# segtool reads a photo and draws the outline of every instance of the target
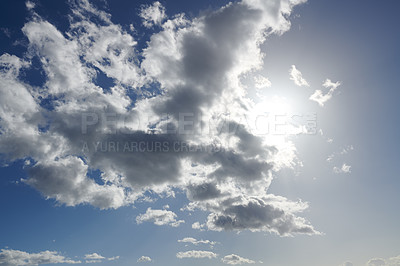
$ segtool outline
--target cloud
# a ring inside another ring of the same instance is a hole
[[[232,265],[249,264],[253,264],[256,262],[254,261],[249,259],[243,258],[237,255],[233,254],[229,255],[228,255],[222,258],[221,261],[226,264]]]
[[[206,258],[210,259],[215,258],[218,256],[216,253],[209,251],[193,250],[189,250],[191,251],[182,252],[178,252],[176,255],[176,257],[180,259],[187,258],[193,258],[197,259]]]
[[[308,87],[310,86],[308,82],[304,79],[301,72],[297,69],[295,65],[292,65],[290,71],[289,70],[290,75],[290,79],[293,80],[296,85],[301,87],[304,86]]]
[[[378,258],[372,258],[374,259],[370,259],[367,263],[367,266],[383,266],[387,265],[384,259]]]
[[[154,224],[159,226],[164,225],[169,225],[173,227],[177,227],[182,223],[184,223],[184,220],[176,220],[177,215],[174,212],[166,210],[154,210],[148,207],[147,212],[136,217],[136,221],[139,225],[140,224],[144,222],[153,222]]]
[[[338,174],[345,173],[351,173],[351,166],[346,164],[347,163],[343,163],[341,167],[336,167],[336,165],[333,169],[334,173]]]
[[[146,256],[141,256],[137,261],[138,263],[147,262],[152,262],[152,259],[150,257]]]
[[[349,261],[347,261],[342,264],[339,266],[353,266],[353,263]]]
[[[210,204],[209,209],[213,209],[213,212],[208,216],[206,225],[209,230],[221,231],[222,230],[243,230],[248,229],[252,231],[261,231],[272,232],[284,236],[290,236],[296,234],[307,234],[312,235],[321,233],[316,230],[304,219],[295,215],[296,212],[300,212],[307,208],[307,204],[299,202],[291,202],[282,197],[277,197],[271,195],[265,198],[248,197],[234,198],[227,198],[223,201],[217,201]]]
[[[323,82],[323,87],[328,88],[329,88],[329,90],[325,95],[321,90],[317,90],[308,98],[311,100],[317,102],[322,108],[326,102],[332,98],[334,91],[342,84],[339,82],[333,82],[329,79],[326,79],[324,83]]]
[[[190,203],[182,208],[188,211],[200,210],[208,214],[207,220],[194,222],[193,228],[216,230],[246,230],[272,232],[280,235],[319,234],[309,222],[298,215],[307,208],[309,204],[266,193],[276,172],[284,167],[291,168],[296,164],[296,149],[291,142],[271,143],[263,136],[254,134],[244,119],[256,109],[240,82],[240,77],[261,70],[264,56],[259,47],[271,34],[282,34],[290,29],[289,17],[294,6],[305,1],[279,1],[245,0],[231,3],[218,9],[204,12],[190,20],[182,14],[167,18],[163,7],[157,2],[142,9],[141,14],[147,23],[161,25],[160,30],[152,35],[143,50],[137,46],[138,41],[120,25],[114,24],[111,15],[98,9],[87,0],[70,1],[70,24],[67,31],[62,32],[38,14],[34,13],[21,30],[28,39],[28,52],[22,58],[4,53],[0,58],[0,143],[5,160],[10,161],[21,159],[29,161],[24,168],[29,175],[23,182],[39,191],[45,199],[53,198],[57,203],[72,206],[88,204],[101,209],[119,208],[146,199],[149,203],[148,192],[155,196],[173,196],[176,190],[185,192]],[[137,217],[137,223],[148,221],[160,225],[178,226],[184,220],[178,220],[174,211],[149,209]],[[43,86],[38,86],[21,79],[19,73],[31,68],[30,61],[35,57],[41,64]],[[110,85],[103,84],[99,77],[108,78]],[[92,174],[92,169],[99,170],[99,177]],[[263,78],[262,83],[266,86],[268,82]]]
[[[37,253],[28,253],[23,251],[8,249],[1,249],[0,256],[0,265],[11,266],[39,265],[48,264],[58,264],[62,263],[67,264],[77,264],[82,262],[73,260],[72,260],[61,255],[55,251],[44,251]]]
[[[256,88],[259,89],[267,88],[271,87],[272,84],[270,80],[267,78],[261,75],[259,75],[254,77],[255,85]]]
[[[327,161],[328,162],[332,162],[334,158],[338,156],[339,155],[344,155],[349,153],[354,150],[354,146],[352,145],[348,145],[344,147],[339,152],[335,152],[328,156]],[[332,139],[331,143],[333,141]]]
[[[97,253],[94,253],[90,254],[86,254],[84,257],[85,263],[99,263],[105,260],[111,261],[118,260],[119,258],[119,256],[115,256],[113,257],[107,258]]]
[[[387,259],[379,258],[374,258],[369,260],[366,265],[369,266],[396,266],[400,265],[400,256],[396,256],[398,257],[392,257]]]
[[[178,240],[178,242],[183,243],[190,243],[197,246],[197,245],[202,244],[210,245],[212,247],[218,242],[207,240],[198,240],[194,238],[190,237],[187,237],[180,240]]]
[[[165,20],[166,19],[165,8],[160,2],[156,1],[151,5],[143,6],[141,10],[139,15],[143,18],[143,25],[148,28],[150,28],[155,25],[161,25],[164,19]]]
[[[30,1],[26,1],[25,4],[27,9],[30,10],[34,9],[36,5],[35,4],[34,2]]]

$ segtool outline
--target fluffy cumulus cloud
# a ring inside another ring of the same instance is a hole
[[[163,21],[166,17],[165,8],[160,2],[156,1],[151,5],[143,6],[141,10],[140,15],[142,17],[143,21],[143,25],[148,28],[152,27],[154,25],[161,25]]]
[[[304,86],[309,87],[309,83],[304,79],[301,72],[297,69],[295,65],[292,65],[290,71],[289,70],[290,78],[297,86]]]
[[[323,107],[325,103],[333,97],[333,94],[341,84],[340,82],[333,82],[329,79],[326,79],[324,83],[322,85],[324,88],[329,89],[328,92],[325,93],[321,90],[317,90],[308,98],[311,100],[316,102],[322,107]]]
[[[146,256],[141,256],[137,261],[138,263],[151,262],[152,262],[152,259],[150,257]]]
[[[154,210],[150,208],[148,208],[146,212],[136,217],[136,221],[139,225],[140,224],[144,222],[151,222],[155,224],[160,226],[163,225],[169,225],[173,227],[177,227],[182,223],[184,223],[184,220],[176,220],[177,216],[174,212],[166,210]]]
[[[82,262],[80,261],[76,261],[65,257],[57,252],[53,251],[45,251],[37,253],[29,253],[22,251],[18,250],[6,249],[1,249],[0,254],[0,265],[9,266],[21,266],[51,264],[61,264],[59,263],[68,264],[77,264]]]
[[[31,15],[22,29],[27,41],[28,51],[22,58],[5,53],[0,58],[0,142],[2,158],[7,161],[25,160],[28,176],[23,182],[39,191],[46,198],[50,198],[68,206],[87,204],[103,209],[118,208],[144,199],[148,194],[172,198],[177,190],[185,192],[189,203],[181,208],[186,211],[203,211],[209,213],[206,220],[196,222],[194,228],[216,230],[246,230],[271,232],[281,235],[320,234],[307,220],[299,215],[309,206],[306,202],[290,200],[267,192],[276,171],[296,165],[296,148],[289,142],[275,143],[266,137],[253,132],[244,118],[250,117],[256,106],[239,80],[244,75],[254,73],[262,67],[264,56],[259,47],[271,34],[282,34],[291,28],[289,18],[294,6],[306,1],[282,0],[244,0],[234,2],[215,10],[209,10],[192,19],[187,19],[183,13],[167,19],[164,7],[158,2],[142,8],[139,15],[143,18],[146,26],[159,25],[158,31],[153,33],[143,50],[137,46],[138,41],[120,25],[113,23],[111,15],[98,9],[87,0],[71,0],[70,26],[65,33],[37,14],[33,5]],[[149,209],[137,217],[138,224],[147,221],[160,225],[178,226],[181,222],[173,211]],[[43,84],[39,86],[22,79],[20,73],[30,69],[33,57],[41,63]],[[324,104],[339,84],[327,80],[323,86],[331,88],[327,95],[318,94],[310,98]],[[258,77],[259,86],[267,88],[270,84],[267,79]],[[107,77],[111,85],[105,86],[100,77]],[[99,170],[100,175],[94,175],[92,170]]]
[[[191,251],[182,252],[178,252],[176,255],[177,258],[181,259],[188,258],[192,258],[199,259],[206,258],[210,259],[215,258],[218,256],[216,253],[210,251],[194,250],[189,250]]]
[[[222,258],[221,261],[226,264],[232,265],[249,264],[254,264],[255,262],[255,261],[241,257],[237,255],[233,254],[229,255],[228,255]]]

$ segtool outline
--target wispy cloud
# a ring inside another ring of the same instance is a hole
[[[309,87],[310,86],[308,82],[304,79],[301,72],[297,69],[295,65],[292,65],[290,71],[289,70],[290,75],[290,79],[298,86],[302,87],[303,86]]]
[[[338,174],[345,173],[351,173],[351,166],[346,164],[347,163],[343,163],[341,167],[336,167],[336,165],[333,169],[334,173]]]
[[[333,82],[329,79],[326,79],[322,86],[328,89],[329,88],[328,92],[324,94],[322,91],[323,90],[317,90],[308,98],[311,100],[317,102],[322,108],[326,102],[332,98],[334,91],[342,84],[339,82]]]
[[[210,247],[212,247],[218,242],[207,240],[198,240],[194,238],[190,237],[187,237],[180,240],[178,240],[178,242],[183,243],[189,243],[197,246],[197,245],[201,244],[210,245]]]

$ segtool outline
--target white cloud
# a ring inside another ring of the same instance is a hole
[[[346,164],[347,163],[343,163],[341,167],[336,167],[336,165],[333,169],[334,173],[340,174],[343,173],[351,173],[351,166]]]
[[[267,88],[271,87],[272,84],[270,80],[267,78],[261,75],[258,75],[254,77],[255,85],[256,88],[259,89]]]
[[[31,164],[24,166],[29,176],[23,181],[38,190],[46,198],[54,198],[58,203],[70,206],[89,204],[101,209],[118,208],[144,199],[147,190],[155,195],[172,196],[175,188],[185,191],[190,202],[185,209],[206,211],[209,215],[206,221],[194,223],[193,228],[217,230],[247,230],[273,232],[280,235],[319,234],[307,220],[297,216],[309,206],[301,201],[294,201],[267,193],[275,172],[282,168],[291,168],[296,162],[296,149],[290,141],[283,144],[270,143],[262,136],[254,135],[242,119],[256,108],[239,82],[243,74],[254,73],[262,68],[264,56],[259,47],[270,34],[281,34],[290,29],[289,16],[294,5],[304,1],[279,1],[246,0],[231,3],[217,10],[203,13],[190,21],[181,14],[167,20],[164,9],[157,1],[148,9],[144,8],[141,13],[149,23],[162,24],[160,31],[152,35],[143,51],[138,51],[137,41],[119,25],[113,23],[110,15],[97,9],[86,0],[71,2],[70,27],[64,33],[37,14],[26,23],[22,30],[29,43],[28,56],[21,58],[6,54],[1,55],[0,104],[0,146],[8,161],[29,158]],[[138,223],[149,221],[159,225],[178,226],[181,222],[173,211],[148,209],[136,218]],[[43,69],[43,87],[37,88],[19,79],[19,70],[31,67],[28,62],[33,57],[38,58]],[[186,117],[192,132],[182,135],[182,114],[195,114]],[[113,83],[109,88],[96,82],[100,74],[105,74]],[[97,169],[101,172],[98,183],[90,173],[90,169]],[[203,124],[208,126],[206,131],[201,131]],[[269,84],[264,78],[263,86]]]
[[[156,1],[152,5],[148,5],[143,7],[142,8],[139,15],[143,18],[143,25],[148,28],[150,28],[154,25],[161,25],[162,23],[166,18],[165,8],[160,2]]]
[[[13,266],[21,266],[51,264],[58,264],[62,263],[67,264],[77,264],[82,262],[73,260],[72,260],[61,255],[57,252],[53,251],[44,251],[37,253],[28,253],[23,251],[8,249],[1,249],[0,256],[0,265]]]
[[[397,257],[392,257],[387,259],[379,258],[374,258],[369,260],[366,264],[368,266],[396,266],[400,265],[400,256],[395,256]]]
[[[30,10],[34,9],[36,5],[35,4],[34,2],[30,1],[26,1],[25,4],[27,9]]]
[[[347,261],[342,264],[339,266],[353,266],[353,263],[349,261]]]
[[[200,222],[196,222],[192,224],[192,228],[197,230],[204,231],[204,229],[205,225],[203,224],[198,223]]]
[[[105,260],[111,261],[118,260],[119,258],[119,256],[115,256],[113,257],[107,258],[97,253],[93,253],[89,254],[86,254],[84,257],[85,263],[99,263]]]
[[[178,242],[183,243],[190,243],[197,246],[197,245],[202,244],[210,245],[212,247],[218,242],[207,240],[198,240],[194,238],[190,237],[187,237],[180,240],[178,240]]]
[[[297,69],[295,65],[292,65],[290,71],[289,70],[290,75],[290,79],[298,86],[304,86],[308,87],[310,86],[308,82],[304,79],[301,72]]]
[[[221,259],[222,262],[226,264],[232,265],[249,264],[253,264],[256,262],[254,261],[249,259],[243,258],[237,255],[233,254],[229,255],[228,255]]]
[[[146,256],[142,256],[136,261],[139,263],[148,262],[152,262],[152,259],[150,257]]]
[[[101,260],[106,258],[96,253],[91,253],[93,254],[86,254],[84,257],[84,259],[89,260]]]
[[[139,225],[140,224],[144,222],[153,222],[154,224],[159,226],[164,225],[169,225],[173,227],[177,227],[182,223],[184,223],[184,220],[176,220],[177,216],[174,212],[166,210],[154,210],[148,207],[147,212],[136,217],[136,221]]]
[[[176,257],[180,259],[187,258],[195,258],[197,259],[206,258],[210,259],[215,258],[218,256],[216,253],[209,251],[193,250],[189,250],[191,251],[182,252],[178,252],[176,255]]]
[[[348,145],[344,147],[338,152],[335,152],[329,155],[327,159],[328,162],[332,162],[338,155],[345,155],[349,153],[354,150],[354,146],[352,145]],[[332,139],[328,139],[328,143],[334,142],[333,141]]]
[[[323,87],[328,88],[329,88],[329,90],[325,95],[321,90],[317,90],[308,98],[311,100],[317,102],[322,108],[326,102],[332,98],[334,91],[342,84],[339,82],[333,82],[329,79],[326,79],[324,83],[323,82]]]

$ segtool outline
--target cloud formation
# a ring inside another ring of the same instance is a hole
[[[290,71],[289,70],[290,75],[290,79],[298,86],[302,87],[303,86],[309,87],[310,86],[308,82],[304,79],[301,72],[297,69],[295,65],[292,65]]]
[[[187,237],[180,240],[178,240],[178,242],[183,243],[188,243],[198,246],[196,245],[203,244],[210,245],[210,247],[212,247],[218,242],[207,240],[198,240],[194,238],[190,237]]]
[[[6,249],[1,249],[0,256],[0,265],[9,266],[26,266],[33,265],[54,264],[58,264],[62,263],[67,264],[77,264],[82,262],[73,260],[72,260],[61,255],[55,251],[44,251],[37,253],[29,253],[22,251],[18,250]]]
[[[233,265],[250,264],[254,264],[255,262],[255,261],[241,257],[237,255],[233,254],[229,255],[228,255],[222,258],[221,261],[226,264]]]
[[[336,167],[336,165],[333,169],[334,173],[338,174],[343,173],[351,173],[351,166],[346,164],[347,163],[343,163],[341,167]]]
[[[147,212],[136,217],[136,221],[138,225],[144,222],[151,222],[158,226],[165,225],[169,225],[173,227],[177,227],[182,223],[184,223],[184,220],[176,220],[177,216],[174,212],[166,210],[154,210],[148,207]]]
[[[156,1],[151,5],[143,6],[139,15],[143,18],[143,25],[148,28],[150,28],[155,25],[161,25],[164,19],[166,19],[165,7],[158,1]]]
[[[45,197],[69,206],[88,204],[104,210],[133,204],[146,197],[146,192],[167,197],[174,195],[175,191],[184,191],[190,203],[182,209],[189,211],[201,210],[209,214],[206,221],[195,223],[200,229],[221,230],[246,230],[271,232],[284,236],[299,234],[320,234],[309,222],[298,215],[307,208],[308,204],[267,193],[275,172],[284,167],[292,168],[296,163],[296,148],[289,143],[269,143],[265,137],[254,134],[242,118],[250,115],[255,107],[240,82],[241,75],[252,73],[262,67],[264,56],[259,47],[271,34],[282,34],[290,29],[289,16],[296,5],[306,1],[278,0],[269,1],[245,0],[231,3],[218,9],[205,12],[190,20],[182,14],[167,19],[164,7],[158,2],[143,8],[140,14],[146,26],[159,25],[161,30],[152,35],[145,48],[138,50],[137,40],[119,25],[113,23],[111,15],[98,9],[87,0],[71,1],[70,26],[66,32],[62,32],[34,11],[22,30],[27,39],[29,52],[24,58],[4,53],[0,58],[0,143],[2,156],[6,161],[26,160],[25,169],[29,176],[22,181],[39,191]],[[147,221],[160,225],[179,226],[182,222],[173,211],[150,209],[136,217],[137,224]],[[43,70],[43,86],[35,86],[20,78],[20,73],[30,68],[32,57],[38,58]],[[105,86],[98,77],[107,77],[111,85]],[[92,169],[100,171],[99,177],[91,175]],[[339,86],[327,80],[326,87]],[[269,84],[264,78],[263,87]]]
[[[387,259],[379,258],[374,258],[369,260],[366,265],[369,266],[396,266],[400,265],[400,256],[395,256],[397,257],[392,257]]]
[[[181,259],[188,258],[192,258],[199,259],[206,258],[210,259],[215,258],[218,256],[216,253],[210,251],[194,250],[189,250],[191,251],[182,252],[178,252],[176,255],[177,258]]]
[[[329,79],[326,79],[322,86],[326,88],[327,89],[329,88],[328,92],[324,94],[322,90],[317,90],[308,98],[311,100],[317,102],[322,108],[326,102],[332,98],[333,94],[341,84],[340,82],[333,82]]]
[[[137,261],[138,263],[151,262],[152,262],[152,259],[150,257],[146,256],[141,256]]]

